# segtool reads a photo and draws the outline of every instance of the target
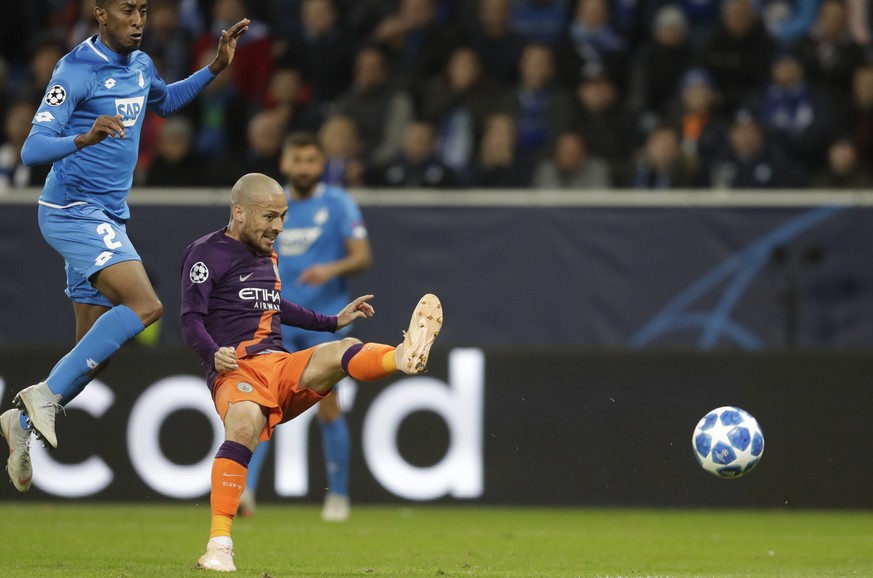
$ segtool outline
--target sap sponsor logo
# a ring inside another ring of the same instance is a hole
[[[282,256],[297,256],[305,253],[309,248],[320,236],[322,232],[321,227],[309,227],[305,228],[286,229],[278,236],[278,253]]]
[[[466,499],[481,497],[484,491],[484,421],[485,355],[479,349],[455,349],[449,355],[447,382],[430,376],[409,376],[394,382],[376,395],[363,417],[362,450],[366,462],[376,481],[388,491],[404,499],[425,501],[449,496]],[[225,438],[224,426],[214,407],[203,378],[183,375],[170,375],[146,387],[130,409],[125,435],[114,438],[105,448],[126,442],[126,450],[135,473],[153,491],[170,498],[189,499],[207,496],[211,488],[213,460]],[[81,497],[97,495],[112,485],[125,483],[125,472],[115,481],[114,468],[123,468],[126,460],[114,460],[111,467],[98,453],[60,462],[40,444],[32,444],[31,451],[35,472],[32,486],[48,494],[65,497]],[[306,496],[309,492],[309,434],[318,409],[312,408],[275,430],[275,489],[280,496]],[[401,451],[402,423],[420,412],[433,413],[444,421],[449,432],[449,445],[443,458],[432,465],[423,467],[409,462]],[[199,447],[199,453],[184,464],[170,458],[161,434],[166,422],[179,412],[188,410],[199,413],[211,427],[211,447]],[[124,409],[116,407],[113,389],[95,379],[84,391],[65,407],[82,412],[97,422],[106,415]],[[341,400],[345,409],[352,410],[355,400],[353,394]],[[223,483],[242,489],[232,475],[224,474]],[[0,377],[0,398],[6,388]]]
[[[35,114],[34,121],[38,123],[43,122],[49,122],[55,119],[55,118],[50,112],[46,111],[42,111]]]
[[[130,127],[135,125],[143,109],[145,98],[143,95],[138,97],[115,99],[116,113],[122,116],[122,124],[126,127]]]

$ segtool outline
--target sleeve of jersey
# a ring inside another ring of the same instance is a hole
[[[161,116],[165,117],[182,108],[190,102],[215,78],[206,66],[186,78],[168,85],[159,77],[152,63],[153,77],[148,101],[149,108]]]
[[[360,210],[356,203],[350,197],[346,197],[344,201],[343,211],[342,234],[345,239],[365,239],[368,235]]]
[[[337,328],[337,317],[320,314],[309,309],[296,304],[285,299],[281,299],[280,319],[282,324],[315,331],[331,332],[335,332]]]
[[[185,252],[182,265],[181,320],[182,337],[185,343],[194,350],[203,361],[209,366],[213,365],[215,352],[219,349],[218,345],[207,331],[205,327],[205,318],[208,313],[209,297],[217,275],[217,271],[209,271],[208,262],[201,247],[196,247]]]
[[[86,74],[83,79],[81,69],[76,75],[75,66],[63,63],[58,65],[50,82],[43,99],[33,119],[31,131],[22,147],[21,154],[22,162],[28,166],[43,164],[49,164],[64,158],[77,151],[75,138],[79,135],[61,136],[66,125],[79,102],[87,97],[90,77]]]

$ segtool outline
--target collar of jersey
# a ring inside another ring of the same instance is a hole
[[[99,35],[94,35],[89,39],[94,48],[101,54],[105,56],[112,62],[117,63],[127,63],[132,53],[128,55],[121,55],[113,51],[100,40]]]

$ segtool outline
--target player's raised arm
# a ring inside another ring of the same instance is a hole
[[[248,31],[249,19],[243,19],[227,30],[222,30],[221,37],[219,41],[216,57],[208,68],[213,75],[217,75],[231,64],[234,57],[238,39],[243,34]]]

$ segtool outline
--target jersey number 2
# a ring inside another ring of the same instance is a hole
[[[116,233],[108,223],[101,223],[96,230],[99,234],[103,235],[103,241],[107,248],[112,249],[116,249],[122,246],[122,243],[114,240]],[[113,256],[113,253],[109,251],[104,251],[99,255],[95,261],[95,265],[102,266]]]

